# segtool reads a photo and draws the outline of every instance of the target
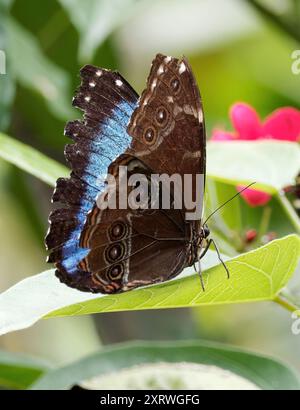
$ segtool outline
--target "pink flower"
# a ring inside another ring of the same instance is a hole
[[[229,132],[217,129],[213,130],[212,141],[226,141],[247,140],[274,139],[278,140],[296,142],[300,140],[300,111],[291,107],[287,107],[276,110],[263,121],[260,118],[257,112],[249,105],[245,103],[235,103],[230,110],[230,118],[235,130],[234,132]],[[271,196],[265,192],[252,189],[248,189],[241,194],[248,204],[252,206],[262,206],[269,202]],[[238,187],[239,191],[243,186]]]

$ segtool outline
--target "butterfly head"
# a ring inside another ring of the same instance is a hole
[[[195,238],[197,253],[197,257],[199,257],[199,253],[201,253],[203,248],[205,248],[209,240],[210,232],[210,231],[207,224],[203,224],[200,229],[199,232],[198,231]]]
[[[200,221],[199,220],[199,225],[195,227],[194,228],[192,232],[192,237],[190,242],[191,246],[190,257],[190,263],[191,265],[195,263],[199,259],[199,255],[206,246],[210,232],[210,231],[207,224],[200,225]]]
[[[209,237],[210,233],[210,231],[207,224],[205,224],[201,227],[201,231],[200,236],[205,239],[207,239]]]

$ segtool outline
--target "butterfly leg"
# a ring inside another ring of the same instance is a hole
[[[198,272],[200,280],[201,286],[203,290],[204,291],[205,291],[205,287],[202,273],[201,266],[200,258],[198,258],[198,270],[196,267],[194,263],[194,266],[195,272]]]
[[[230,274],[228,269],[226,265],[222,259],[217,245],[215,241],[211,238],[208,241],[206,246],[201,255],[199,259],[203,258],[207,252],[212,243],[215,249],[219,260],[222,264],[227,274],[228,279],[230,278]]]

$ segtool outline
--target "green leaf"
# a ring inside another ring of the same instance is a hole
[[[45,372],[48,367],[45,363],[35,359],[23,356],[18,354],[14,354],[4,351],[0,351],[0,388],[22,389],[26,389],[34,382]]]
[[[55,186],[56,179],[60,177],[67,176],[69,172],[66,167],[51,159],[41,153],[33,148],[4,134],[0,134],[0,157],[41,180],[50,185]]]
[[[137,0],[114,0],[113,2],[110,0],[87,0],[83,2],[80,0],[59,0],[68,13],[72,22],[79,32],[80,36],[79,55],[81,60],[87,60],[91,59],[96,50],[111,33],[136,9]]]
[[[14,20],[10,19],[7,24],[7,28],[8,42],[9,46],[7,50],[11,71],[20,84],[35,91],[44,98],[52,114],[58,118],[64,120],[74,118],[74,112],[71,106],[70,83],[70,79],[67,73],[50,61],[43,53],[37,41],[33,35]]]
[[[210,252],[203,262],[206,291],[202,291],[198,275],[194,273],[193,267],[186,269],[181,276],[165,283],[146,287],[116,295],[94,295],[72,289],[60,283],[54,274],[54,270],[50,270],[38,275],[23,280],[0,295],[0,335],[5,333],[30,326],[43,317],[47,318],[79,315],[104,312],[188,307],[210,305],[275,300],[281,289],[285,287],[295,270],[300,254],[300,239],[295,235],[291,235],[272,242],[265,246],[232,259],[226,262],[231,275],[230,281],[226,279],[226,274],[222,266],[216,264],[216,256],[214,252]]]
[[[300,238],[293,234],[282,239],[276,240],[256,250],[238,256],[226,262],[231,275],[230,280],[226,280],[224,269],[221,264],[204,272],[205,293],[200,288],[198,274],[153,286],[117,295],[107,296],[64,308],[50,314],[46,317],[52,317],[117,311],[172,308],[247,302],[274,300],[281,289],[285,287],[295,270],[300,256]]]
[[[212,142],[208,143],[208,155],[207,174],[213,179],[235,185],[240,184],[245,184],[255,181],[254,189],[261,189],[272,194],[276,193],[286,186],[293,185],[296,177],[299,171],[300,157],[300,149],[299,144],[289,142],[260,140],[255,142],[241,141]]]
[[[106,297],[100,294],[97,295],[85,292],[81,292],[64,285],[59,282],[54,273],[53,268],[40,274],[28,277],[18,283],[0,295],[0,335],[9,332],[31,326],[37,321],[49,313],[60,308],[78,303],[82,303],[97,298]],[[214,266],[219,262],[214,252],[209,251],[206,256],[203,262],[203,269]],[[186,273],[193,273],[193,269],[188,269]]]
[[[261,389],[275,390],[280,389],[300,389],[299,379],[295,372],[283,364],[273,359],[217,344],[188,341],[184,342],[175,342],[133,343],[113,346],[105,348],[99,352],[70,365],[47,373],[31,387],[36,390],[45,389],[69,389],[74,385],[91,378],[98,377],[97,384],[101,382],[99,389],[116,387],[111,382],[112,378],[119,388],[126,389],[151,389],[168,389],[172,388],[183,389],[192,388],[201,390],[207,383],[208,378],[215,382],[220,371],[224,374],[225,369],[227,377],[237,375],[243,378],[244,386],[246,382],[251,382]],[[83,387],[90,387],[91,381],[83,383]],[[202,374],[198,375],[200,369]]]

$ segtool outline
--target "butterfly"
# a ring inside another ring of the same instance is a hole
[[[89,65],[81,69],[81,84],[73,100],[73,105],[84,112],[84,119],[68,122],[64,131],[74,142],[65,146],[65,157],[72,171],[69,178],[59,178],[51,200],[60,204],[49,216],[50,227],[45,242],[50,253],[47,261],[55,264],[57,277],[68,286],[84,291],[97,292],[109,294],[122,292],[138,287],[166,281],[178,275],[185,267],[194,265],[204,256],[213,240],[209,238],[209,229],[200,216],[191,220],[186,217],[187,208],[178,209],[174,207],[174,186],[170,193],[173,205],[167,210],[161,205],[160,193],[157,209],[99,208],[97,199],[105,190],[108,182],[98,177],[108,174],[119,177],[122,167],[126,167],[130,176],[143,175],[148,180],[153,173],[180,176],[201,174],[204,179],[202,190],[197,202],[203,204],[206,163],[206,140],[203,107],[194,75],[186,58],[179,59],[159,54],[153,60],[146,87],[140,97],[119,73]],[[115,192],[120,193],[120,183],[115,188]],[[195,182],[191,192],[196,193]],[[199,271],[203,287],[202,275]]]

